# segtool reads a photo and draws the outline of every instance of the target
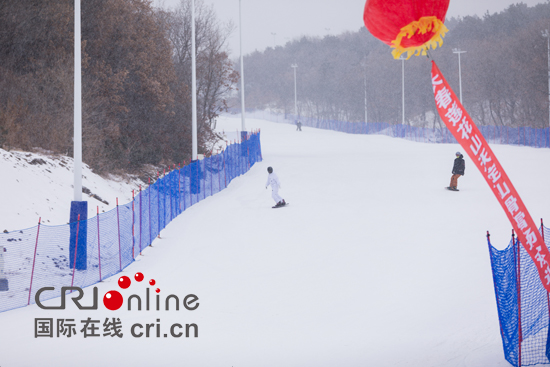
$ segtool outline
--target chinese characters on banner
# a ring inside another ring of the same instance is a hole
[[[432,60],[432,83],[435,101],[439,114],[446,125],[477,167],[493,192],[505,212],[517,235],[519,240],[531,257],[536,265],[541,280],[546,290],[550,292],[550,254],[534,222],[510,180],[486,141],[471,118],[447,83],[436,64]]]

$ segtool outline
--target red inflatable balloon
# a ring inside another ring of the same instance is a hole
[[[448,29],[443,25],[450,0],[367,0],[364,12],[364,23],[372,35],[394,48],[392,54],[396,59],[406,52],[408,58],[412,55],[426,54],[425,50],[430,47],[434,49],[442,45],[444,36]]]

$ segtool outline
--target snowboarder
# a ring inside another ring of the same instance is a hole
[[[283,206],[287,205],[286,204],[285,200],[278,194],[278,191],[281,186],[280,181],[277,175],[273,172],[273,168],[268,166],[267,170],[269,174],[268,177],[266,184],[266,188],[271,185],[272,189],[272,198],[275,200],[276,204],[273,208],[277,208]]]
[[[464,175],[465,171],[465,162],[463,158],[463,156],[460,152],[456,152],[456,158],[454,161],[454,163],[452,171],[452,175],[450,184],[449,189],[454,191],[458,191],[457,186],[457,181],[459,177]]]
[[[296,124],[297,128],[296,131],[302,131],[301,129],[301,125],[302,125],[299,119],[298,121],[297,119]]]

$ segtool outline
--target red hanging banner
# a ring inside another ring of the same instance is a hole
[[[514,187],[485,139],[444,78],[436,64],[432,60],[432,83],[435,101],[440,117],[474,163],[488,184],[506,214],[520,241],[536,265],[542,283],[548,292],[550,290],[550,266],[548,262],[550,258],[550,254],[536,225]]]

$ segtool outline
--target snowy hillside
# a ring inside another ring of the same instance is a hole
[[[0,201],[2,208],[0,215],[0,230],[9,232],[35,226],[41,216],[43,224],[56,225],[68,223],[70,206],[74,196],[73,189],[74,176],[72,171],[74,166],[72,158],[62,156],[14,151],[6,151],[0,148],[0,170],[2,178],[0,185]],[[116,206],[116,199],[118,196],[120,205],[131,201],[133,189],[138,189],[141,182],[137,179],[125,179],[114,177],[107,179],[101,177],[91,171],[88,166],[83,165],[83,186],[87,192],[83,196],[83,200],[88,200],[88,218],[96,215],[98,205],[101,212],[110,210]]]
[[[108,291],[117,290],[126,298],[134,293],[144,298],[146,286],[135,282],[126,290],[117,286],[118,275],[99,284],[99,310],[79,310],[69,300],[66,310],[41,310],[36,304],[0,314],[0,366],[101,366],[105,365],[138,366],[470,366],[509,366],[503,356],[488,250],[485,235],[490,229],[493,244],[502,249],[509,243],[511,226],[483,179],[466,157],[466,175],[458,180],[460,192],[447,192],[455,152],[462,149],[457,145],[422,144],[383,136],[355,135],[305,128],[297,133],[292,125],[247,119],[247,129],[261,128],[263,161],[230,184],[227,189],[185,211],[168,226],[150,248],[122,273],[132,279],[140,271],[148,280],[154,278],[160,291],[161,310],[127,310],[126,304],[117,311],[106,310],[101,301]],[[73,191],[64,194],[59,182],[43,174],[46,168],[70,184],[73,175],[62,176],[63,166],[31,165],[22,153],[2,160],[0,169],[10,176],[2,181],[2,222],[11,227],[34,225],[38,216],[65,223]],[[549,216],[548,174],[544,164],[550,160],[550,150],[496,145],[493,149],[535,219]],[[75,319],[77,334],[69,339],[65,336],[35,337],[35,318]],[[106,318],[120,318],[123,338],[105,336],[84,338],[80,330],[87,317],[100,321],[100,333]],[[114,196],[131,190],[130,184],[99,182],[86,170],[88,188],[111,204]],[[272,166],[282,182],[281,194],[291,206],[273,211],[270,190],[265,190],[266,167]],[[200,297],[196,311],[164,309],[164,300],[170,293],[182,298],[191,293]],[[169,333],[172,325],[197,324],[199,337],[174,337]],[[236,131],[241,119],[225,117],[218,124],[219,130]],[[143,325],[153,325],[150,336],[132,337],[132,325]],[[91,305],[92,291],[88,288],[81,304]],[[44,204],[31,194],[40,184]],[[59,305],[59,298],[44,302],[49,306]],[[50,207],[61,214],[46,217]],[[22,221],[14,221],[17,212]]]

